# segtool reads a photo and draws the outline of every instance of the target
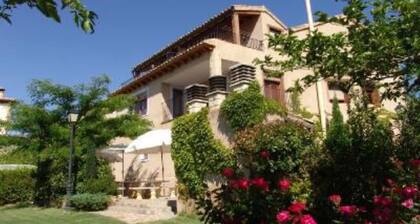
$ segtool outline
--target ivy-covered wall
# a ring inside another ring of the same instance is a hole
[[[219,174],[221,169],[227,166],[230,160],[230,153],[213,135],[208,119],[208,109],[204,109],[199,112],[185,115],[180,117],[175,120],[172,129],[172,151],[171,155],[173,160],[178,181],[179,191],[181,195],[187,198],[196,198],[202,195],[207,188],[206,179],[210,174]]]
[[[262,94],[261,88],[257,82],[252,82],[248,88],[242,92],[234,92],[230,94],[222,104],[221,109],[221,113],[223,117],[226,121],[230,128],[234,131],[241,130],[245,128],[250,127],[262,123],[268,114],[285,114],[286,109],[274,101],[266,98]]]

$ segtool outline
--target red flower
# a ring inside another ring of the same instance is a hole
[[[313,218],[311,215],[307,214],[305,216],[304,214],[300,220],[300,224],[317,224],[317,223]]]
[[[418,189],[416,187],[412,186],[407,186],[403,188],[401,194],[402,192],[402,195],[406,198],[412,198],[416,196],[418,192]]]
[[[392,205],[392,200],[388,197],[380,196],[380,195],[378,196],[374,196],[373,201],[376,206],[380,206],[387,207],[391,205]]]
[[[304,203],[300,202],[293,202],[288,208],[289,211],[295,213],[301,213],[306,207]]]
[[[279,189],[282,191],[287,191],[290,187],[290,181],[288,179],[284,178],[284,179],[279,180],[278,185]]]
[[[392,217],[392,210],[389,208],[384,208],[382,209],[376,208],[374,209],[373,209],[372,213],[375,218],[376,221],[378,221],[378,223],[388,223]]]
[[[416,168],[420,167],[420,159],[412,159],[414,160],[410,160],[411,167],[412,165],[415,169]]]
[[[284,223],[288,222],[291,218],[289,211],[283,210],[285,211],[280,211],[282,212],[277,213],[276,218],[278,223]]]
[[[265,150],[261,150],[263,151],[260,151],[260,157],[264,159],[268,159],[270,156],[270,155],[269,151]]]
[[[234,170],[233,169],[228,167],[229,168],[224,168],[222,172],[222,175],[228,178],[229,178],[233,177],[234,173]]]
[[[329,201],[330,201],[335,205],[337,206],[340,205],[341,201],[342,200],[340,195],[336,194],[332,195],[329,196]]]
[[[253,185],[259,188],[265,190],[263,191],[268,191],[269,189],[268,183],[267,182],[264,178],[260,177],[256,177],[258,178],[255,178],[251,181],[252,185]]]
[[[339,212],[343,215],[348,216],[354,216],[357,212],[358,210],[356,206],[352,205],[344,205],[346,206],[342,206],[339,208]]]
[[[409,198],[411,199],[408,199],[402,202],[402,203],[400,204],[406,208],[410,209],[414,207],[414,204],[413,199]]]
[[[238,180],[238,188],[243,190],[247,190],[249,186],[249,180],[245,178],[241,178],[243,179]]]

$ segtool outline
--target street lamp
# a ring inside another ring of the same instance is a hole
[[[67,189],[67,196],[65,206],[66,210],[70,208],[70,198],[73,192],[73,177],[72,170],[73,164],[74,144],[74,139],[76,123],[78,120],[79,113],[73,111],[68,114],[67,118],[70,125],[70,129],[69,150],[69,154],[68,173],[68,177],[67,186],[66,191]]]

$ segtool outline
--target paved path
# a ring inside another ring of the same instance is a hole
[[[103,211],[95,212],[97,214],[118,219],[125,222],[129,224],[133,224],[152,221],[169,219],[176,216],[176,200],[160,199],[148,199],[140,200],[121,198],[113,204],[107,210]]]

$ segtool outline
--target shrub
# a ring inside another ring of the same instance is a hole
[[[207,186],[205,181],[208,176],[214,174],[218,174],[223,167],[228,163],[230,156],[226,148],[218,141],[214,137],[207,117],[208,113],[208,109],[204,109],[197,113],[188,114],[178,118],[175,121],[172,130],[172,139],[173,139],[171,147],[172,151],[171,155],[173,160],[178,181],[182,187],[183,196],[191,198],[195,198],[202,195]]]
[[[98,174],[96,178],[94,179],[89,179],[85,178],[82,182],[78,183],[76,189],[78,193],[91,193],[93,194],[98,193],[102,193],[108,195],[116,195],[117,193],[117,184],[114,179],[111,168],[107,162],[100,160],[98,162]],[[80,172],[82,173],[78,174],[83,176],[83,172]]]
[[[290,122],[279,122],[270,124],[258,125],[251,128],[247,128],[237,134],[235,138],[234,159],[235,164],[230,167],[226,167],[221,174],[225,177],[220,188],[208,193],[206,198],[198,203],[199,207],[204,211],[204,219],[210,223],[275,223],[279,220],[286,221],[297,221],[313,220],[305,207],[309,205],[306,201],[310,195],[310,183],[308,179],[306,163],[309,152],[318,148],[312,131],[298,124]]]
[[[261,93],[261,89],[257,82],[253,82],[247,89],[242,92],[234,92],[230,94],[222,104],[221,109],[221,113],[226,119],[227,123],[233,131],[244,129],[244,128],[253,126],[262,122],[266,118],[267,114],[282,114],[285,110],[277,103],[271,100],[266,99]]]
[[[34,180],[32,177],[33,169],[21,168],[23,169],[9,170],[0,170],[0,205],[15,203],[20,203],[31,202],[33,198],[34,194]]]
[[[103,210],[107,208],[110,202],[110,197],[104,194],[95,194],[85,193],[83,194],[78,194],[71,197],[70,200],[71,206],[78,210],[89,211],[98,211]]]

